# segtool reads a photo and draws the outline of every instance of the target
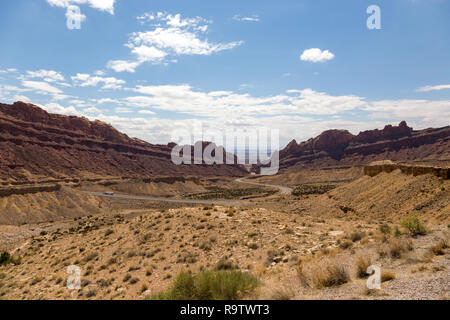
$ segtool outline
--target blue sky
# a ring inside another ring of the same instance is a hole
[[[312,0],[280,1],[211,1],[67,0],[19,0],[0,2],[0,101],[8,103],[17,100],[29,101],[51,112],[84,116],[109,122],[120,130],[153,143],[168,143],[172,131],[181,128],[192,131],[195,124],[218,129],[267,127],[280,130],[281,144],[286,144],[291,139],[304,140],[330,128],[347,129],[354,133],[406,120],[415,128],[448,125],[450,114],[450,0],[356,0],[334,1]],[[368,5],[379,5],[381,12],[381,30],[369,30],[366,25]],[[82,16],[81,29],[68,29],[66,24],[69,5],[77,5]]]

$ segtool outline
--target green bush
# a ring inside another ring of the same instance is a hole
[[[400,223],[404,228],[408,229],[411,234],[414,235],[424,235],[429,232],[427,230],[416,215],[410,215],[412,216],[405,217]]]
[[[5,265],[9,264],[12,260],[12,258],[10,254],[6,251],[4,251],[0,256],[0,265]]]
[[[257,278],[246,273],[232,270],[233,271],[204,271],[194,275],[186,272],[179,274],[170,287],[165,291],[153,297],[153,299],[162,300],[236,300],[253,291],[258,286],[259,282]]]
[[[391,232],[391,228],[387,225],[386,224],[381,226],[380,227],[380,232],[384,234],[390,234]]]

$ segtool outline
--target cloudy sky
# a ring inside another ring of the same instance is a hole
[[[330,128],[347,129],[353,133],[405,120],[416,129],[449,125],[450,112],[450,0],[356,0],[334,1],[312,0],[253,1],[155,0],[18,0],[0,2],[0,101],[7,103],[19,100],[37,104],[50,112],[83,116],[108,122],[129,135],[154,143],[168,143],[175,129],[191,129],[196,125],[218,129],[267,127],[280,130],[281,146],[293,138],[302,141]],[[366,11],[371,4],[377,4],[381,11],[381,29],[369,30],[366,23],[370,15]]]

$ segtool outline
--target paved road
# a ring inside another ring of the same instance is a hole
[[[237,182],[247,184],[261,186],[270,187],[279,189],[281,194],[286,195],[290,195],[292,192],[294,190],[288,187],[277,185],[266,184],[251,182],[247,180],[244,180],[244,178],[240,178],[235,180]]]
[[[97,192],[83,191],[87,194],[103,197],[112,198],[117,198],[135,200],[158,201],[178,203],[202,204],[209,205],[214,205],[212,204],[221,205],[239,205],[240,200],[207,200],[185,199],[180,199],[160,197],[140,196],[121,194],[114,193],[113,195],[108,195],[101,192]],[[281,194],[288,195],[292,193],[292,189],[287,187],[277,185],[265,184],[257,183],[248,181],[243,178],[239,178],[234,181],[245,184],[255,185],[275,188],[279,189]]]

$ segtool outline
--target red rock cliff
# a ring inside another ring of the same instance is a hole
[[[21,102],[17,102],[11,105],[0,104],[0,180],[17,181],[38,180],[47,177],[62,179],[70,177],[84,178],[99,176],[111,176],[148,177],[162,175],[196,175],[200,176],[211,175],[243,176],[246,172],[241,166],[223,165],[208,166],[204,165],[174,165],[171,161],[170,155],[173,145],[153,145],[137,139],[131,138],[115,129],[111,125],[98,121],[90,121],[85,118],[52,114],[34,105]]]

